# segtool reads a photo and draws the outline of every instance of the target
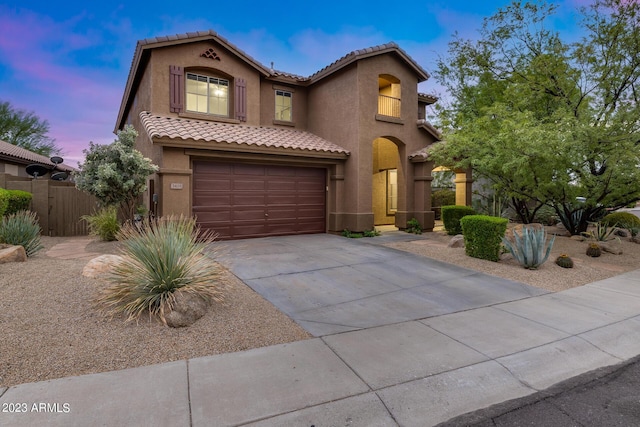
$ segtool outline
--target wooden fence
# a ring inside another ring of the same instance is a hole
[[[21,177],[0,173],[0,187],[6,189],[27,191],[33,194],[31,210],[37,214],[43,235],[54,236],[67,236],[88,235],[87,223],[81,220],[82,216],[94,213],[97,206],[97,200],[93,196],[76,189],[74,183],[63,181],[54,181],[46,179],[36,179]]]

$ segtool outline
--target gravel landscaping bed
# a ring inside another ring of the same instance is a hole
[[[124,317],[109,319],[102,316],[91,304],[103,281],[84,277],[80,274],[89,259],[61,260],[45,256],[47,249],[67,239],[43,237],[46,248],[24,263],[0,264],[0,341],[2,345],[0,353],[0,386],[8,386],[69,376],[108,371],[237,351],[306,339],[312,337],[285,315],[226,270],[222,278],[228,286],[225,303],[212,306],[206,315],[188,328],[169,328],[156,321],[143,316],[138,325],[134,322],[124,323]],[[87,252],[116,253],[116,244],[96,242],[88,245]]]
[[[82,277],[81,272],[90,258],[66,260],[47,257],[46,250],[68,239],[43,237],[45,248],[25,263],[0,264],[0,343],[0,387],[69,376],[108,371],[237,351],[311,338],[309,334],[229,272],[223,269],[222,279],[228,287],[225,304],[215,304],[204,317],[188,328],[169,328],[156,321],[143,317],[139,323],[125,323],[123,317],[106,319],[91,304],[101,286],[106,286],[102,280]],[[446,246],[451,237],[442,232],[424,233],[421,240],[388,245],[392,247],[554,291],[571,288],[640,268],[640,245],[621,239],[622,255],[603,254],[600,258],[590,258],[585,255],[587,243],[557,236],[549,261],[535,271],[525,270],[512,259],[504,259],[497,263],[468,257],[462,248],[450,248]],[[85,250],[94,253],[117,253],[117,244],[94,241]],[[563,269],[552,262],[561,253],[569,254],[575,261],[574,269]]]
[[[444,231],[436,231],[422,234],[423,239],[409,242],[387,244],[388,246],[457,265],[496,276],[517,281],[554,292],[561,291],[618,275],[631,270],[640,269],[640,245],[623,238],[608,244],[619,245],[623,252],[620,256],[603,252],[599,258],[592,258],[586,255],[587,242],[563,236],[556,236],[552,250],[548,260],[536,270],[528,270],[523,268],[508,254],[503,255],[501,261],[494,262],[473,258],[466,255],[464,248],[450,248],[446,246],[452,237],[447,235]],[[567,254],[574,260],[574,268],[568,269],[560,267],[553,262],[561,254]]]

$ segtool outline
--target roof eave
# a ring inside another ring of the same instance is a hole
[[[267,147],[233,142],[203,141],[192,139],[175,139],[163,137],[159,138],[155,137],[151,139],[153,143],[164,147],[202,149],[218,151],[258,154],[273,154],[286,155],[298,157],[314,158],[335,159],[344,160],[349,157],[349,153],[337,152],[332,152],[317,150],[310,150],[293,148],[277,147]]]

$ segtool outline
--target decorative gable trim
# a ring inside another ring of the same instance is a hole
[[[221,61],[221,59],[218,55],[213,48],[209,48],[200,55],[200,57],[204,57],[209,59]]]
[[[177,113],[181,113],[184,108],[184,79],[183,81],[184,73],[183,68],[178,66],[170,66],[170,112]]]

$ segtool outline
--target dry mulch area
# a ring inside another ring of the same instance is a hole
[[[554,292],[561,291],[618,275],[628,271],[640,269],[640,245],[622,237],[608,243],[622,248],[622,255],[616,255],[604,252],[597,258],[593,258],[586,255],[587,241],[577,241],[576,237],[556,236],[549,258],[545,263],[536,270],[525,269],[509,254],[505,254],[499,262],[494,262],[473,258],[466,255],[464,248],[450,248],[446,246],[452,238],[443,231],[435,231],[422,234],[423,239],[407,242],[387,244],[389,246],[416,254],[447,262],[492,275],[517,281]],[[567,269],[557,266],[554,261],[561,254],[567,254],[574,260],[574,268]],[[547,227],[548,232],[558,231],[556,227]]]
[[[123,369],[236,351],[307,339],[310,335],[272,305],[230,273],[223,269],[222,279],[227,286],[225,303],[214,305],[206,315],[187,328],[169,328],[157,321],[143,317],[138,324],[124,321],[124,317],[111,319],[103,317],[92,304],[98,290],[106,284],[102,280],[82,277],[82,270],[90,258],[69,260],[54,259],[45,255],[48,248],[67,239],[43,237],[46,248],[24,263],[0,264],[0,340],[2,347],[0,354],[0,386],[8,386],[69,376]],[[87,247],[87,251],[101,253],[117,253],[116,243],[94,242]]]

